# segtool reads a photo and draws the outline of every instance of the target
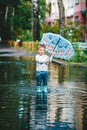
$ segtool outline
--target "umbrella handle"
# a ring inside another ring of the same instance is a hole
[[[60,37],[59,39],[55,46],[53,50],[54,51],[56,47],[60,40]]]
[[[52,62],[53,58],[54,51],[53,51],[50,56],[50,62]]]

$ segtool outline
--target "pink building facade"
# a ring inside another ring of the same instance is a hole
[[[74,22],[79,22],[80,25],[85,25],[86,23],[87,18],[86,20],[87,8],[87,0],[63,0],[65,11],[65,18],[66,20],[65,21],[67,25],[68,19],[70,19]],[[47,6],[50,2],[51,11],[50,14],[46,14],[46,22],[50,22],[54,20],[58,20],[59,18],[59,13],[58,4],[58,0],[46,0]]]
[[[67,9],[66,7],[65,11],[66,25],[69,18],[70,19],[74,22],[77,22],[81,25],[86,26],[86,0],[68,0],[69,3],[68,4]]]
[[[68,20],[71,20],[76,23],[79,24],[79,25],[84,27],[85,29],[83,32],[83,38],[86,42],[87,40],[87,30],[86,32],[87,24],[87,0],[66,0],[68,1],[68,5],[66,9],[65,10],[65,23],[67,26]]]
[[[87,25],[87,0],[63,0],[64,5],[65,9],[65,22],[66,26],[68,24],[68,20],[72,20],[71,21],[76,23],[79,24],[79,25],[84,27],[85,29]],[[52,22],[59,19],[59,13],[58,4],[58,0],[46,0],[48,5],[50,2],[51,6],[51,11],[50,15],[46,15],[45,23],[46,22],[47,22],[50,23],[48,22],[53,23],[55,22]],[[87,37],[87,33],[85,30],[83,33],[84,37]]]

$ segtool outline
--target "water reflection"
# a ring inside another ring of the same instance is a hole
[[[72,103],[73,98],[70,92],[70,91],[65,88],[64,88],[59,87],[54,89],[56,90],[54,95],[54,92],[50,92],[49,94],[49,98],[48,101],[50,105],[49,106],[49,111],[51,111],[51,114],[49,116],[50,124],[53,126],[55,126],[56,123],[56,126],[57,124],[56,129],[57,127],[63,129],[63,128],[70,129],[75,129],[76,125],[75,108],[75,104]]]
[[[69,76],[69,67],[67,66],[59,65],[55,63],[56,64],[52,63],[51,63],[49,67],[50,69],[49,73],[50,77],[50,82],[52,80],[53,81],[54,79],[54,82],[61,83],[66,80],[68,80]]]
[[[43,130],[47,129],[47,93],[42,93],[44,94],[38,93],[36,94],[36,98],[35,111],[35,123],[33,128],[36,130],[42,129]]]
[[[29,130],[30,126],[29,128],[30,114],[30,106],[29,101],[30,103],[30,99],[27,95],[27,97],[23,99],[22,97],[20,100],[18,109],[19,113],[18,115],[19,117],[19,128],[21,128],[21,130]]]
[[[69,127],[79,130],[85,130],[85,125],[87,122],[86,120],[83,120],[83,118],[85,119],[87,118],[86,115],[83,114],[86,113],[87,109],[87,107],[84,107],[84,105],[87,101],[87,96],[86,98],[87,92],[87,84],[85,82],[85,78],[87,81],[87,77],[85,77],[86,72],[87,74],[87,69],[84,70],[84,68],[69,68],[61,66],[60,70],[59,67],[54,64],[53,65],[55,69],[51,70],[50,69],[51,73],[50,77],[52,77],[52,75],[56,75],[55,79],[55,82],[53,82],[54,80],[50,80],[49,84],[50,88],[49,87],[50,91],[49,98],[50,106],[52,106],[49,111],[53,111],[52,112],[54,116],[50,115],[50,122],[55,122],[55,120],[60,121],[67,122]],[[61,76],[63,78],[58,78]],[[59,75],[56,74],[61,74]],[[62,80],[57,80],[60,79]],[[85,101],[84,99],[85,96]],[[68,72],[68,76],[67,74]],[[66,79],[65,77],[66,75]],[[83,96],[84,94],[84,98]],[[54,106],[56,107],[53,107]]]
[[[48,89],[48,93],[46,94],[41,93],[40,95],[36,94],[36,90],[35,71],[35,66],[34,57],[28,57],[24,56],[26,57],[6,57],[0,58],[0,111],[0,129],[3,130],[56,130],[86,130],[87,118],[87,75],[86,77],[87,72],[87,68],[73,68],[66,66],[62,66],[57,64],[51,63],[49,66],[49,78]]]

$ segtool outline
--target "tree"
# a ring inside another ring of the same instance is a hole
[[[66,26],[65,25],[65,11],[63,3],[63,0],[58,0],[59,13],[59,26],[61,31],[62,27]]]
[[[17,7],[19,3],[19,0],[11,1],[13,0],[0,0],[0,37],[1,35],[3,41],[3,39],[7,40],[5,39],[10,39],[11,35],[11,31],[13,30],[13,19],[12,19],[15,14],[15,10]]]
[[[36,0],[32,0],[32,6],[33,6],[32,10],[33,8],[32,13],[32,26],[33,40],[35,41],[40,39],[40,35],[39,24],[39,3],[38,2],[40,1]]]
[[[2,38],[2,40],[6,40],[15,38],[19,32],[17,31],[20,30],[21,30],[21,32],[26,30],[30,30],[31,32],[31,25],[32,27],[31,22],[31,0],[14,0],[16,1],[10,0],[0,0],[0,35]]]
[[[87,42],[87,0],[86,1],[86,31],[85,42]]]
[[[20,0],[20,5],[19,3],[17,10],[16,8],[14,20],[15,24],[14,22],[15,26],[14,24],[16,31],[19,27],[20,28],[23,30],[31,30],[31,26],[32,26],[31,22],[32,12],[31,7],[32,9],[32,3],[28,0]]]
[[[10,0],[0,0],[0,37],[3,39],[1,40],[15,39],[17,37],[21,37],[22,39],[22,35],[23,37],[27,37],[25,36],[23,36],[27,34],[28,37],[29,34],[29,37],[27,39],[29,38],[30,40],[30,35],[32,40],[31,31],[33,35],[33,40],[35,41],[40,39],[40,30],[42,23],[43,25],[46,10],[45,1],[45,0],[44,1],[40,0],[14,0],[16,1]],[[32,8],[33,6],[33,10]]]
[[[40,31],[41,27],[44,22],[45,15],[46,11],[46,5],[45,0],[32,0],[32,4],[33,8],[32,13],[32,27],[33,39],[34,41],[38,40],[39,41],[40,40],[40,36],[41,32]]]

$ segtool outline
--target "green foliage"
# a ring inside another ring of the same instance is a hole
[[[28,30],[27,29],[31,30],[31,19],[32,15],[31,17],[32,11],[32,7],[31,9],[32,5],[28,0],[24,1],[26,0],[21,0],[21,2],[16,11],[15,18],[14,16],[14,21],[15,29],[20,28],[24,30]]]
[[[72,22],[68,22],[70,23],[61,30],[60,31],[62,35],[63,36],[67,39],[72,43],[73,42],[81,41],[82,39],[82,34],[83,36],[82,31],[82,27],[78,25],[79,26],[75,25],[76,24]]]
[[[75,52],[75,56],[70,60],[73,61],[78,62],[82,62],[87,61],[87,54],[85,50],[81,49],[78,48],[78,44],[80,43],[78,43],[74,45],[73,46]]]
[[[84,55],[84,51],[82,51],[76,50],[75,55],[75,59],[74,57],[73,61],[81,62],[84,58],[85,59]]]
[[[20,35],[20,39],[22,39],[22,41],[32,41],[32,35],[31,31],[27,30],[25,30],[24,32],[23,30],[21,37]]]
[[[48,32],[59,33],[59,26],[57,22],[55,24],[51,25],[45,23],[41,25],[41,37],[42,35],[42,34]]]
[[[60,33],[60,34],[72,43],[73,42],[81,41],[82,39],[82,37],[83,33],[82,35],[83,30],[82,32],[82,27],[78,25],[77,27],[75,24],[76,23],[70,22],[67,26],[63,27],[60,31],[59,29],[59,25],[57,21],[55,24],[51,25],[52,24],[47,24],[45,23],[41,25],[41,35],[46,32]]]
[[[20,37],[21,39],[25,41],[26,40],[32,40],[32,19],[33,21],[32,14],[32,1],[30,0],[0,0],[0,32],[0,36],[4,38],[3,39],[7,38],[16,40],[15,39]],[[85,30],[85,28],[82,28],[78,25],[74,25],[76,24],[70,21],[69,20],[68,26],[63,27],[60,31],[59,28],[59,23],[57,22],[54,24],[53,25],[49,24],[45,24],[44,21],[46,10],[49,14],[50,12],[50,3],[47,8],[45,1],[43,0],[38,0],[39,4],[39,12],[40,30],[40,35],[42,36],[43,33],[48,32],[59,33],[67,39],[71,41],[71,42],[80,41],[82,40],[82,30]],[[5,17],[6,15],[6,10],[8,6],[7,18]]]
[[[32,19],[31,16],[32,18],[31,14],[32,14],[31,10],[32,12],[32,7],[31,0],[14,0],[16,1],[9,0],[5,1],[7,0],[1,0],[0,3],[0,18],[1,16],[0,25],[0,35],[2,38],[3,39],[16,39],[14,38],[18,37],[20,31],[18,30],[22,30],[21,33],[24,29],[24,31],[26,30],[30,30],[31,32],[32,27],[31,23]]]
[[[13,18],[14,20],[14,30],[13,30],[11,38],[15,37],[13,38],[21,37],[21,39],[25,41],[29,41],[32,40],[32,5],[31,0],[20,0],[20,3],[17,8],[16,11],[15,17]],[[44,15],[45,17],[45,13],[46,9],[45,11],[46,6],[45,5],[45,1],[39,0],[39,9],[40,23],[43,23]]]
[[[40,22],[43,23],[46,12],[46,4],[45,0],[39,0],[39,14]]]
[[[31,31],[27,30],[24,30],[20,28],[18,28],[17,31],[13,31],[11,37],[12,35],[12,39],[16,40],[18,38],[22,40],[23,41],[32,41],[32,35]]]

